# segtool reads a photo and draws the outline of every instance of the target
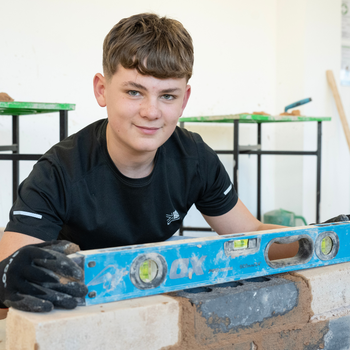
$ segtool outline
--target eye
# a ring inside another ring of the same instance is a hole
[[[131,96],[139,96],[140,93],[137,91],[133,90],[129,90],[127,93]]]
[[[162,96],[163,99],[168,100],[174,100],[175,98],[175,96],[174,95],[166,94]]]

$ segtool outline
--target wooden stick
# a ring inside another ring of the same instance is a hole
[[[333,94],[337,108],[341,121],[342,125],[348,145],[350,152],[350,131],[349,127],[345,113],[335,80],[334,75],[332,70],[327,70],[326,73],[327,79]]]

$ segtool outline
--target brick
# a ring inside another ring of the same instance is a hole
[[[167,296],[153,296],[86,307],[79,307],[73,310],[57,310],[44,314],[31,313],[10,309],[7,319],[6,332],[7,349],[14,350],[26,350],[41,349],[60,350],[64,349],[75,350],[107,350],[111,349],[130,350],[156,350],[176,344],[178,340],[179,305],[177,301]]]
[[[172,350],[195,349],[237,349],[261,348],[261,337],[274,333],[292,329],[301,329],[309,322],[311,309],[311,295],[306,283],[302,278],[288,275],[282,276],[271,276],[236,282],[231,282],[221,285],[215,285],[187,290],[170,294],[178,299],[181,307],[181,319],[180,324],[182,337],[180,341]]]
[[[306,280],[311,290],[312,296],[311,308],[314,314],[311,320],[325,320],[334,317],[344,316],[350,312],[350,263],[343,263],[334,265],[300,271],[293,274],[299,276],[300,276]]]
[[[6,320],[4,319],[2,320],[0,320],[0,350],[5,350],[6,348]]]
[[[259,278],[245,281],[227,283],[225,284],[187,290],[177,293],[178,296],[185,297],[197,306],[197,310],[201,315],[207,319],[208,326],[214,330],[214,333],[226,333],[232,330],[250,326],[255,323],[261,322],[267,318],[283,315],[298,305],[298,290],[293,281],[288,280],[281,278]]]
[[[324,338],[325,344],[324,350],[350,350],[350,316],[346,316],[337,319],[333,319],[329,321],[329,330]]]

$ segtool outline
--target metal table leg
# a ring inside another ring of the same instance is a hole
[[[239,120],[235,118],[234,123],[234,134],[233,151],[234,155],[233,156],[234,162],[233,171],[233,175],[234,187],[238,196],[238,179],[239,173],[238,175],[239,163]]]
[[[12,150],[12,154],[19,154],[19,115],[12,115],[12,145],[16,146],[14,150]],[[15,157],[12,157],[12,163],[13,183],[12,190],[13,204],[17,198],[17,192],[19,184],[19,159],[15,159]],[[59,121],[59,136],[60,142],[68,136],[68,110],[60,110],[59,113],[60,120]],[[30,155],[20,155],[22,160],[31,160],[33,157],[33,160],[38,158]]]
[[[13,115],[12,118],[12,145],[17,145],[16,150],[12,150],[12,154],[19,153],[19,116],[17,115]],[[12,160],[12,165],[13,183],[12,190],[13,204],[17,198],[17,189],[19,185],[19,161],[17,160]]]
[[[317,124],[318,135],[317,136],[317,183],[316,204],[316,223],[320,223],[320,210],[321,190],[321,157],[322,137],[322,122],[318,121]]]
[[[59,112],[60,116],[60,142],[68,136],[68,111],[66,110],[62,110]]]
[[[261,154],[259,151],[257,154],[257,219],[260,220],[261,220]],[[257,126],[257,142],[258,146],[261,145],[261,123],[258,123]]]

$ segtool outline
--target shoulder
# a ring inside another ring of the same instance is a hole
[[[64,171],[72,180],[78,178],[83,174],[100,162],[101,158],[99,155],[103,150],[103,139],[105,139],[105,132],[107,123],[107,119],[103,119],[95,122],[87,126],[78,132],[72,135],[55,145],[44,154],[37,163],[40,167],[40,163],[47,162]]]
[[[175,130],[170,139],[172,139],[182,143],[185,144],[191,145],[192,144],[200,144],[204,142],[202,138],[199,134],[189,131],[185,128],[181,128],[177,126]]]
[[[215,154],[215,152],[205,143],[200,135],[196,133],[188,131],[187,129],[176,127],[174,132],[164,145],[168,156],[172,155],[179,157],[192,157],[199,158],[208,154]]]
[[[73,149],[79,148],[83,146],[88,146],[87,151],[98,143],[100,142],[101,137],[106,136],[102,134],[106,129],[107,119],[103,119],[95,122],[87,126],[76,133],[68,137],[51,148],[46,154],[53,154],[58,152],[62,153],[69,152]]]

